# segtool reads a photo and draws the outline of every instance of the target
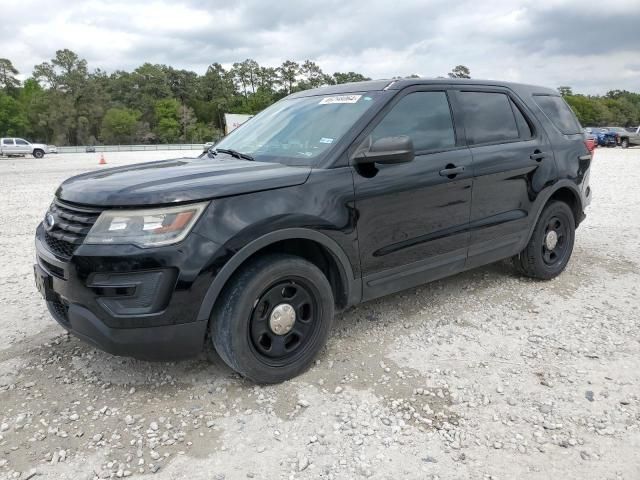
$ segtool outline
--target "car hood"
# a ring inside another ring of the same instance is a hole
[[[287,166],[282,164],[240,160],[230,157],[221,157],[213,159],[205,156],[197,158],[184,158],[151,162],[96,171],[69,178],[59,186],[56,195],[61,200],[79,204],[102,206],[137,206],[155,204],[167,204],[202,200],[303,184],[311,173],[311,166]]]

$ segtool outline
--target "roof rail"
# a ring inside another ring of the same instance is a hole
[[[385,91],[389,89],[391,86],[397,82],[397,80],[393,80],[386,86],[385,86],[383,90]]]

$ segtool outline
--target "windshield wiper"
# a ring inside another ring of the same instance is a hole
[[[239,152],[236,150],[231,149],[227,149],[216,148],[211,150],[214,154],[218,153],[218,152],[227,154],[239,159],[243,159],[251,161],[252,161],[256,160],[251,155],[244,153]]]

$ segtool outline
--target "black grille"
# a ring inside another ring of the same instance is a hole
[[[76,247],[75,245],[55,238],[46,233],[45,238],[46,243],[51,251],[53,253],[57,256],[67,259],[71,257],[75,251]]]
[[[52,204],[47,215],[53,217],[53,227],[46,231],[45,240],[51,251],[58,256],[67,259],[71,257],[79,246],[83,243],[84,239],[102,211],[101,210],[87,207],[81,207],[62,202],[56,199]],[[45,227],[48,223],[45,218]]]

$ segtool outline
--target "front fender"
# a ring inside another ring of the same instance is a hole
[[[200,310],[199,319],[208,318],[216,298],[234,271],[248,258],[261,249],[277,241],[301,239],[314,241],[330,252],[336,264],[340,267],[343,284],[349,289],[347,304],[357,303],[361,291],[360,270],[352,172],[349,167],[342,168],[314,170],[305,184],[249,194],[221,198],[213,201],[194,230],[220,246],[219,250],[210,261],[206,271],[210,276],[211,286]]]
[[[318,243],[324,247],[331,253],[340,269],[340,276],[347,290],[348,305],[357,304],[361,298],[361,282],[355,279],[353,270],[349,259],[342,248],[331,238],[318,231],[305,228],[287,228],[265,234],[257,238],[246,245],[231,257],[217,273],[205,295],[198,314],[198,320],[209,320],[214,305],[224,287],[233,274],[246,260],[259,251],[270,245],[283,240],[292,240],[301,239],[310,240]]]

